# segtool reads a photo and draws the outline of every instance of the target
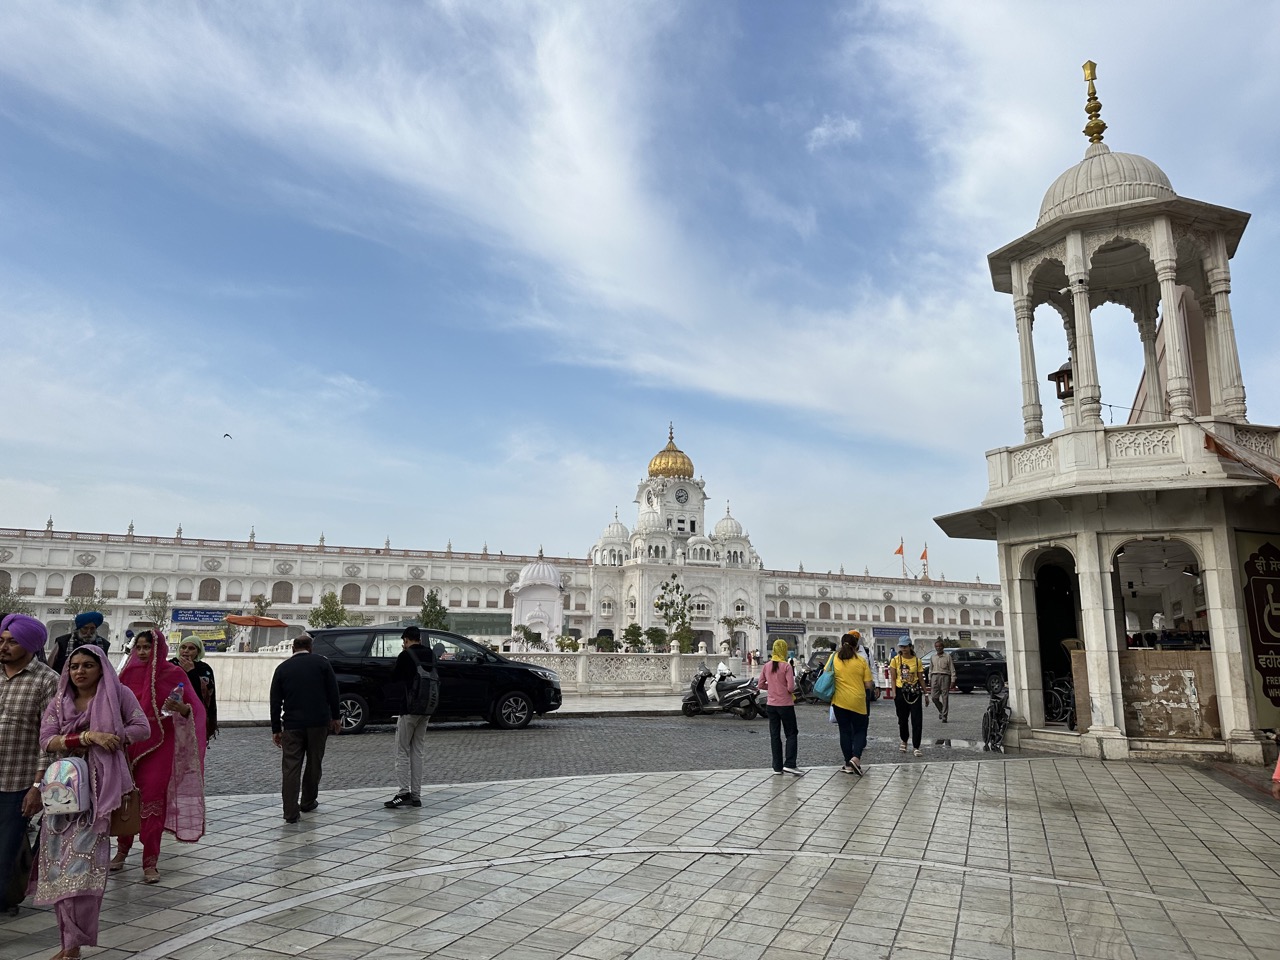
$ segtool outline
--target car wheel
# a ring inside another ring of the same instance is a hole
[[[503,729],[520,729],[526,727],[531,721],[533,714],[533,706],[529,696],[516,690],[503,695],[496,703],[493,710],[493,721],[495,725]]]
[[[361,732],[368,723],[369,712],[367,702],[357,694],[342,694],[339,699],[341,723],[340,730],[341,734],[355,734]]]
[[[682,711],[685,717],[694,717],[700,712],[698,708],[695,704],[687,702],[682,702]]]
[[[972,692],[973,688],[972,686],[959,686],[958,688],[961,693],[966,695]]]
[[[987,678],[986,688],[989,694],[993,695],[997,695],[1005,688],[1005,679],[998,674],[993,673]]]

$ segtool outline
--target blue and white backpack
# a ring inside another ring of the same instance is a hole
[[[68,757],[53,761],[46,770],[39,787],[40,796],[45,813],[66,815],[88,812],[92,805],[92,795],[89,766],[86,760],[80,757]]]

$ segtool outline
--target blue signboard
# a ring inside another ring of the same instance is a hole
[[[174,624],[207,624],[212,625],[221,623],[229,611],[198,609],[172,609],[170,619]]]
[[[910,627],[903,627],[873,626],[872,633],[875,638],[891,638],[910,637]]]

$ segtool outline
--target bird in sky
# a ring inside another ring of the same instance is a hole
[[[224,433],[224,438],[229,439],[233,439],[231,435],[228,433]]]

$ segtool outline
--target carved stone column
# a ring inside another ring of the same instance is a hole
[[[1197,303],[1204,318],[1206,358],[1209,376],[1210,409],[1213,416],[1218,417],[1225,416],[1223,397],[1222,369],[1219,364],[1219,355],[1217,337],[1216,308],[1214,297],[1209,295],[1198,298]]]
[[[1229,300],[1230,286],[1230,276],[1225,238],[1220,231],[1214,236],[1214,250],[1206,265],[1210,291],[1214,299],[1216,310],[1215,339],[1222,384],[1222,399],[1225,416],[1240,422],[1247,422],[1246,398]]]
[[[1170,222],[1167,217],[1158,217],[1154,224],[1154,262],[1160,287],[1161,309],[1168,380],[1167,391],[1169,412],[1174,419],[1189,418],[1193,415],[1192,391],[1188,362],[1188,349],[1185,329],[1179,314],[1176,278],[1176,250]]]
[[[1079,425],[1101,425],[1101,390],[1098,381],[1097,367],[1092,330],[1088,280],[1082,234],[1074,230],[1067,237],[1068,274],[1073,301],[1075,330],[1075,348],[1073,352],[1073,375],[1077,416]]]
[[[1015,297],[1015,310],[1022,380],[1022,412],[1024,423],[1024,441],[1029,443],[1043,438],[1043,415],[1039,394],[1039,388],[1033,342],[1033,313],[1030,297],[1024,294]]]
[[[1144,301],[1142,308],[1145,312],[1135,318],[1143,350],[1145,379],[1147,384],[1147,401],[1149,419],[1157,421],[1166,419],[1165,398],[1156,349],[1156,316],[1154,312],[1146,313],[1147,306]]]

